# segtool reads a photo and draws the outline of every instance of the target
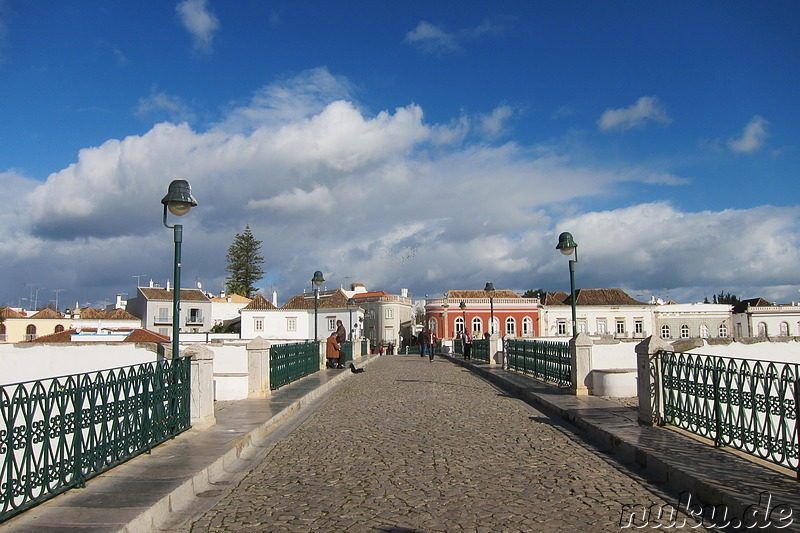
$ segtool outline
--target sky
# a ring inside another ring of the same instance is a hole
[[[137,282],[165,285],[173,277],[173,234],[163,225],[161,200],[173,179],[188,179],[199,206],[168,224],[183,224],[182,285],[219,293],[225,286],[228,247],[247,225],[262,244],[265,275],[255,286],[283,301],[311,287],[313,271],[322,270],[328,290],[361,282],[370,290],[408,291],[413,299],[438,297],[450,289],[482,289],[489,280],[499,289],[569,291],[569,258],[555,250],[560,232],[571,231],[578,246],[576,288],[621,288],[639,300],[701,301],[721,292],[784,303],[800,300],[800,183],[800,4],[796,0],[671,2],[637,1],[305,1],[224,2],[220,0],[119,1],[0,0],[0,305],[31,307],[58,301],[59,309],[100,305],[135,295]]]

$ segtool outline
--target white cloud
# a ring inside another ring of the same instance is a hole
[[[423,20],[412,30],[407,33],[405,37],[405,42],[418,46],[425,52],[440,55],[450,52],[458,52],[462,50],[456,35],[448,32],[441,28]]]
[[[486,136],[490,138],[498,137],[506,131],[506,127],[507,121],[513,116],[514,111],[510,106],[504,105],[494,109],[491,114],[481,116],[481,129]]]
[[[219,21],[214,14],[208,11],[207,6],[207,0],[183,0],[177,4],[176,10],[183,25],[192,37],[193,41],[194,49],[199,52],[207,54],[211,52],[212,48],[212,43],[214,35],[219,28]]]
[[[750,154],[756,151],[762,147],[768,134],[767,129],[768,121],[761,116],[755,115],[745,127],[740,137],[734,138],[728,140],[728,146],[733,152]]]
[[[179,97],[170,95],[153,88],[150,95],[145,98],[140,98],[136,110],[136,114],[140,116],[165,115],[167,119],[173,122],[194,122],[195,116],[188,105]]]
[[[132,290],[132,275],[145,274],[163,284],[172,272],[172,236],[163,226],[161,200],[173,178],[189,179],[199,205],[184,218],[183,279],[202,278],[206,289],[221,290],[225,276],[225,253],[234,235],[248,225],[263,244],[264,266],[283,299],[301,291],[315,270],[322,269],[331,286],[358,280],[373,288],[394,291],[407,286],[415,295],[455,288],[480,288],[490,279],[499,287],[523,290],[531,288],[565,289],[566,263],[554,248],[559,231],[572,231],[580,247],[578,286],[702,287],[730,290],[744,278],[754,287],[800,284],[795,266],[798,259],[798,208],[763,208],[687,214],[666,203],[642,203],[621,210],[585,211],[580,204],[614,195],[619,188],[682,185],[687,181],[664,168],[601,166],[579,160],[569,149],[469,141],[471,119],[463,115],[445,124],[426,123],[422,109],[415,104],[370,114],[360,110],[348,84],[320,69],[263,88],[248,104],[234,107],[219,125],[199,132],[187,124],[159,123],[146,132],[81,150],[75,163],[38,183],[12,171],[0,174],[0,186],[9,192],[0,211],[0,269],[7,275],[0,302],[16,301],[26,282],[71,289],[64,300],[95,300]],[[498,107],[487,122],[502,124],[509,113]]]
[[[618,130],[623,131],[644,126],[647,122],[652,121],[668,124],[672,121],[667,114],[665,106],[661,103],[657,97],[647,96],[638,99],[636,103],[626,108],[616,109],[607,109],[598,121],[598,126],[601,131],[611,131]]]

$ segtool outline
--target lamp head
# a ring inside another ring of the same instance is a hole
[[[487,282],[484,291],[488,293],[490,296],[494,294],[495,290],[495,289],[492,282]]]
[[[559,235],[559,242],[555,249],[560,250],[562,254],[567,255],[572,254],[577,247],[577,244],[574,242],[572,234],[568,232],[564,232]]]
[[[323,275],[321,271],[315,271],[311,281],[314,285],[318,287],[321,286],[324,281]]]
[[[161,201],[169,210],[174,216],[183,216],[188,213],[191,208],[197,206],[197,202],[191,193],[191,187],[188,181],[180,179],[171,182],[166,196]]]
[[[459,305],[460,309],[464,310],[466,307],[466,305],[464,301],[461,301]]]

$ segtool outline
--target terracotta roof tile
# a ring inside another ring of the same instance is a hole
[[[80,319],[104,319],[106,314],[104,310],[90,308],[85,308],[80,310]]]
[[[562,291],[559,291],[554,293],[546,293],[544,300],[542,304],[546,306],[561,305],[569,305],[570,295]]]
[[[61,314],[49,308],[45,308],[35,314],[30,318],[35,319],[54,319],[65,318]]]
[[[145,329],[135,329],[131,334],[126,337],[123,342],[154,342],[159,343],[166,342],[170,342],[170,337]]]
[[[243,310],[270,310],[277,309],[274,305],[261,294],[257,294],[252,300],[249,304],[244,307],[243,306]]]
[[[211,298],[211,302],[222,303],[244,303],[246,304],[251,302],[252,300],[243,296],[236,294],[231,294],[224,297],[217,297]],[[227,300],[230,299],[230,302]]]
[[[144,295],[146,299],[154,301],[172,301],[173,297],[173,289],[168,290],[164,288],[139,287],[139,291]],[[180,288],[180,295],[181,301],[210,301],[203,291],[196,289],[188,289]]]
[[[31,340],[25,342],[40,343],[58,343],[71,342],[71,336],[77,332],[73,329],[71,330],[67,330],[47,335],[39,336]]]
[[[15,311],[9,307],[5,307],[0,310],[0,315],[3,318],[12,319],[21,318],[25,318],[25,316],[19,312]]]
[[[447,292],[447,299],[462,299],[487,298],[488,294],[483,290],[451,290]],[[521,298],[521,296],[510,290],[503,290],[499,289],[494,292],[494,298],[502,298],[506,299],[513,298]]]

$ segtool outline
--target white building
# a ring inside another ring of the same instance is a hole
[[[733,333],[731,310],[731,306],[727,304],[708,304],[704,303],[684,304],[678,304],[655,305],[653,309],[655,328],[653,334],[658,336],[667,341],[678,339],[693,338],[729,338]]]
[[[800,336],[800,307],[793,302],[789,305],[777,305],[760,298],[755,298],[742,301],[734,306],[732,318],[735,338],[758,337],[762,338]]]
[[[218,326],[236,319],[240,318],[240,310],[249,304],[253,300],[237,294],[226,294],[223,292],[217,297],[211,297],[211,320],[212,326]]]
[[[579,333],[584,332],[591,336],[621,339],[643,339],[654,333],[653,314],[654,305],[637,301],[620,289],[577,289],[576,294],[576,326]],[[572,337],[571,297],[568,293],[547,293],[539,315],[541,337]]]
[[[136,297],[127,301],[127,311],[142,320],[142,327],[171,337],[173,324],[173,290],[156,287],[138,287]],[[180,289],[180,332],[195,333],[210,331],[212,325],[211,318],[211,302],[201,289]]]

